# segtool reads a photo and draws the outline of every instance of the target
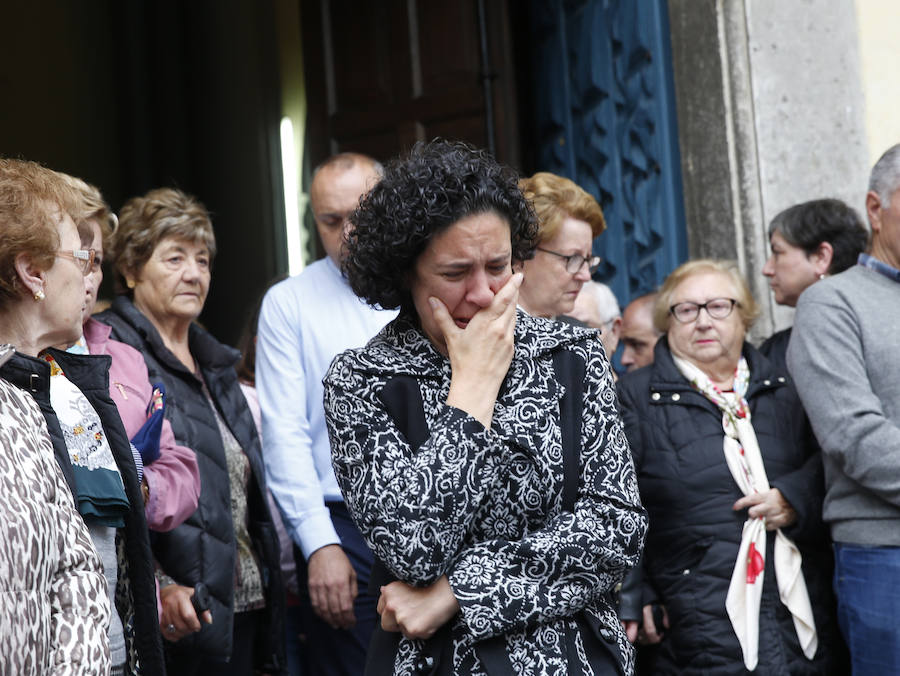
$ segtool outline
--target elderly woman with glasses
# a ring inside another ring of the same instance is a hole
[[[277,537],[268,507],[259,436],[234,368],[241,353],[219,342],[196,323],[207,298],[216,244],[209,213],[197,199],[176,189],[161,188],[131,199],[122,207],[111,256],[120,293],[98,320],[113,327],[112,337],[137,349],[143,356],[151,383],[163,382],[166,390],[166,414],[178,443],[194,451],[200,472],[201,486],[198,509],[173,530],[157,534],[154,541],[162,606],[161,624],[166,642],[168,674],[252,674],[256,670],[277,672],[284,657],[282,636],[283,598]],[[208,591],[208,613],[199,611],[194,602]]]
[[[83,312],[83,334],[72,346],[63,345],[72,353],[81,354],[108,355],[111,359],[109,373],[109,394],[117,408],[128,436],[139,452],[143,469],[141,485],[148,525],[151,530],[165,532],[184,522],[197,508],[200,489],[199,472],[195,455],[191,449],[176,444],[169,421],[164,418],[165,392],[161,383],[150,383],[142,355],[130,346],[110,338],[111,328],[92,317],[103,276],[104,252],[109,249],[117,221],[98,189],[77,178],[63,175],[77,194],[83,207],[76,220],[80,230],[87,234],[93,257],[93,263],[86,277],[87,288]]]
[[[580,290],[600,263],[600,259],[592,254],[592,241],[605,230],[605,222],[601,208],[593,197],[569,179],[546,172],[539,172],[528,178],[520,180],[519,185],[527,200],[531,202],[538,219],[538,239],[534,257],[520,264],[524,278],[519,294],[519,306],[533,316],[552,318],[568,314],[573,308]]]
[[[4,633],[24,638],[0,659],[20,660],[16,668],[0,668],[3,673],[49,673],[70,661],[81,662],[79,673],[105,673],[111,661],[112,674],[133,673],[139,663],[142,674],[164,674],[162,647],[158,633],[155,582],[138,467],[122,423],[106,389],[109,358],[70,354],[50,346],[71,344],[79,338],[87,288],[87,280],[96,252],[83,248],[87,233],[79,232],[72,218],[83,209],[79,196],[60,175],[29,162],[0,159],[0,342],[16,346],[0,367],[0,378],[27,394],[42,414],[47,451],[52,453],[93,543],[89,550],[69,537],[63,541],[51,533],[73,529],[41,514],[16,527],[31,535],[24,541],[43,543],[3,581],[4,595],[34,577],[42,577],[41,549],[48,555],[64,543],[73,569],[80,560],[81,580],[72,585],[47,578],[44,598],[26,593],[17,598],[15,622],[6,612]],[[61,500],[46,488],[52,477],[21,476],[35,503],[46,502],[48,511]],[[26,643],[49,640],[61,643],[28,656]],[[99,566],[106,581],[91,582],[89,572]],[[16,533],[4,526],[4,546],[16,541]],[[23,512],[4,510],[5,518],[20,516]],[[4,458],[9,461],[11,449],[4,443]],[[11,496],[4,488],[1,500],[8,502]],[[40,511],[36,503],[26,508],[31,512]],[[103,640],[95,632],[99,621]]]
[[[642,498],[651,521],[643,562],[643,642],[661,642],[653,674],[740,674],[753,670],[770,675],[844,673],[844,650],[837,632],[830,581],[832,557],[822,519],[823,482],[821,460],[793,384],[744,339],[759,310],[737,268],[722,261],[698,260],[681,265],[664,282],[654,308],[654,323],[665,335],[656,343],[654,364],[625,375],[619,383],[620,404],[637,471]],[[654,618],[653,605],[661,607]]]

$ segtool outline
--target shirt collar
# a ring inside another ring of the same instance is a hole
[[[896,282],[900,282],[900,271],[878,259],[864,253],[859,255],[858,264],[875,271]]]

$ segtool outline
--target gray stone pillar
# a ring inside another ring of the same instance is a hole
[[[801,3],[778,0],[669,0],[673,62],[690,256],[736,258],[764,312],[750,336],[755,341],[790,323],[791,311],[777,307],[760,272],[767,255],[767,224],[774,215],[792,204],[821,197],[839,197],[861,211],[868,171],[868,164],[855,13],[853,3],[813,0]]]

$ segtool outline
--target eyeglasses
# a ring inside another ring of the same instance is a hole
[[[80,250],[62,251],[58,251],[55,256],[71,259],[81,268],[82,274],[86,276],[91,273],[95,257],[95,249],[78,249]]]
[[[599,266],[602,260],[599,256],[591,256],[587,258],[580,254],[567,255],[539,247],[535,247],[538,250],[564,259],[567,272],[571,274],[577,274],[585,263],[587,263],[589,272],[593,273]]]
[[[729,316],[732,312],[734,307],[740,304],[735,299],[723,298],[714,298],[702,304],[690,302],[684,302],[673,305],[668,309],[674,318],[681,323],[689,323],[695,321],[698,317],[701,309],[705,309],[708,315],[714,319],[723,319]]]

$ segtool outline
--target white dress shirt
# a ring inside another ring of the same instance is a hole
[[[266,294],[259,319],[256,362],[256,381],[262,413],[264,456],[268,486],[283,514],[286,527],[306,558],[323,546],[340,543],[324,502],[342,500],[332,469],[330,446],[324,417],[322,380],[333,358],[344,350],[363,346],[388,322],[396,316],[396,311],[376,310],[357,297],[332,260],[327,257],[310,265],[299,275],[279,283]]]

